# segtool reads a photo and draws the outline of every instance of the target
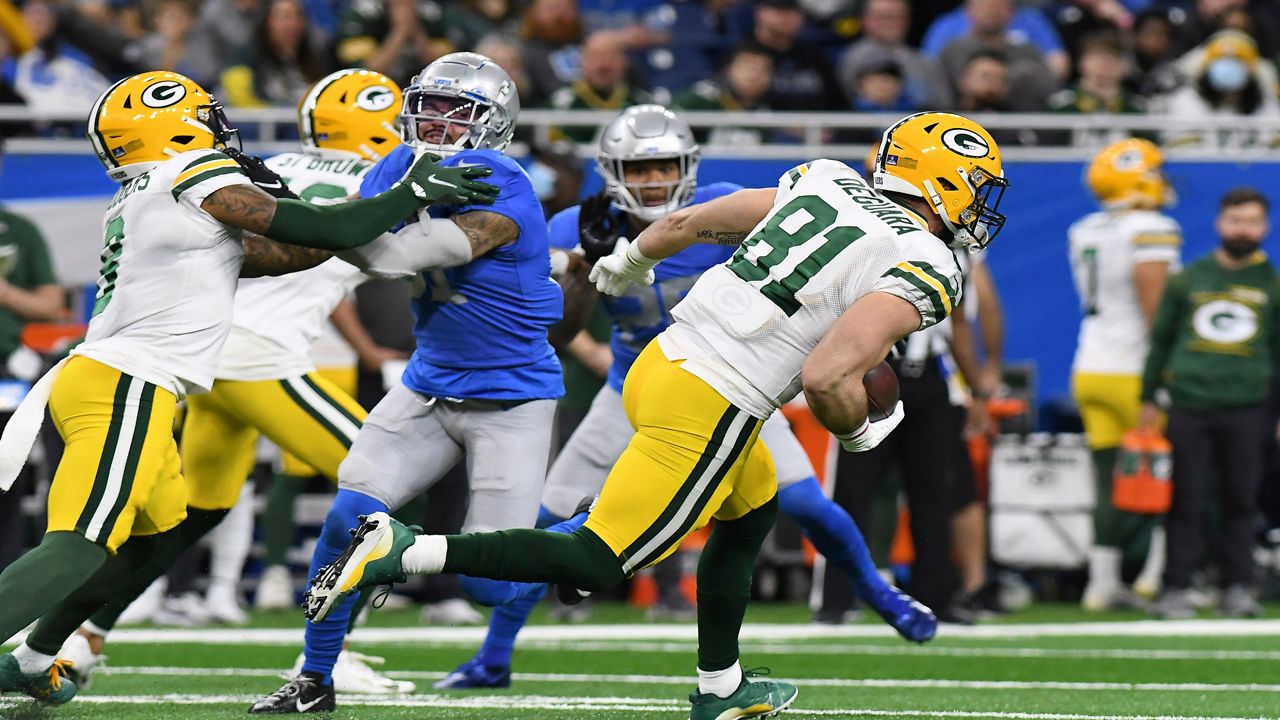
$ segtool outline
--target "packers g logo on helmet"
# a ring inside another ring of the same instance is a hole
[[[1172,205],[1176,197],[1163,172],[1163,155],[1155,144],[1145,139],[1131,138],[1113,143],[1102,149],[1086,167],[1085,183],[1101,204],[1109,208],[1134,207],[1144,209],[1153,209]]]
[[[1004,177],[1000,152],[994,140],[982,126],[964,117],[950,113],[924,112],[908,116],[886,130],[876,155],[873,183],[877,190],[921,198],[936,212],[953,237],[950,245],[975,251],[987,245],[1003,227],[1006,216],[996,211],[1008,182]]]
[[[378,160],[399,144],[400,134],[396,124],[401,102],[401,90],[390,78],[375,71],[347,69],[330,74],[316,83],[299,104],[299,130],[303,147],[315,151],[327,151],[353,154],[369,160]]]
[[[123,182],[150,170],[158,164],[187,151],[225,146],[237,134],[226,119],[218,102],[194,81],[180,74],[164,71],[155,71],[132,76],[116,83],[100,96],[91,110],[86,133],[98,158],[113,181]]]

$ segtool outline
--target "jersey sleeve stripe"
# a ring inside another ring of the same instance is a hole
[[[228,167],[238,167],[238,164],[233,160],[226,158],[224,159],[215,159],[204,162],[200,162],[183,170],[175,179],[174,184],[175,187],[203,172]]]
[[[944,287],[944,294],[948,302],[949,309],[954,307],[958,299],[958,290],[950,280],[944,275],[936,270],[931,264],[918,261],[912,263]]]
[[[941,296],[935,288],[916,274],[895,267],[889,269],[886,274],[904,280],[921,292],[930,302],[934,309],[936,316],[935,322],[946,316],[947,312]],[[935,323],[927,321],[931,318],[925,318],[925,326]]]
[[[182,193],[205,181],[222,175],[236,173],[243,174],[238,165],[232,161],[233,167],[220,167],[200,172],[180,183],[176,184],[172,192],[173,196],[176,200],[180,197]]]
[[[1137,246],[1170,246],[1174,247],[1182,245],[1182,236],[1176,233],[1143,233],[1134,237],[1133,244]]]
[[[943,316],[950,314],[954,305],[955,297],[947,281],[940,278],[934,273],[930,273],[923,268],[928,267],[931,272],[932,268],[925,263],[916,264],[908,262],[899,262],[893,270],[899,270],[920,281],[936,296]]]
[[[183,170],[184,173],[189,170],[208,163],[225,160],[233,162],[230,157],[223,153],[214,151],[203,155],[189,163]]]

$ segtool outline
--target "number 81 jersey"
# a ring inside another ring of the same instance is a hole
[[[732,403],[762,420],[801,391],[800,374],[804,360],[843,312],[859,299],[873,292],[884,292],[907,300],[921,313],[920,329],[932,326],[950,314],[961,296],[961,271],[950,248],[926,230],[922,219],[874,191],[853,169],[835,160],[814,160],[781,176],[774,206],[730,260],[707,271],[672,313],[677,322],[657,338],[668,359],[685,361],[683,367],[709,384]]]

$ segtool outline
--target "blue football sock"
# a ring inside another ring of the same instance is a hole
[[[508,583],[518,587],[509,601],[495,607],[484,642],[476,657],[483,665],[509,667],[518,633],[526,623],[533,609],[546,593],[548,587],[547,583]],[[545,530],[567,534],[574,532],[585,523],[588,513],[581,513],[571,518],[554,523]],[[463,578],[465,589],[466,581],[474,578]]]
[[[358,492],[340,489],[325,519],[311,562],[309,578],[314,578],[321,568],[337,559],[351,542],[350,530],[360,524],[357,516],[389,511],[387,506],[380,501]],[[358,596],[353,596],[341,605],[333,609],[325,619],[319,623],[307,622],[305,631],[303,671],[321,674],[328,685],[331,681],[331,672],[342,647],[349,624],[352,609],[358,601]]]
[[[844,509],[825,496],[817,479],[812,477],[781,490],[779,494],[780,510],[795,520],[816,548],[825,558],[849,576],[859,597],[866,602],[874,605],[888,586],[878,573],[862,535],[852,518]]]

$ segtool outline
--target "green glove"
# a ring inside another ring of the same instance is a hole
[[[487,177],[493,172],[490,168],[481,166],[463,166],[443,167],[429,154],[423,154],[408,171],[401,183],[411,188],[416,196],[426,204],[462,205],[493,202],[499,194],[499,187],[472,179]]]

